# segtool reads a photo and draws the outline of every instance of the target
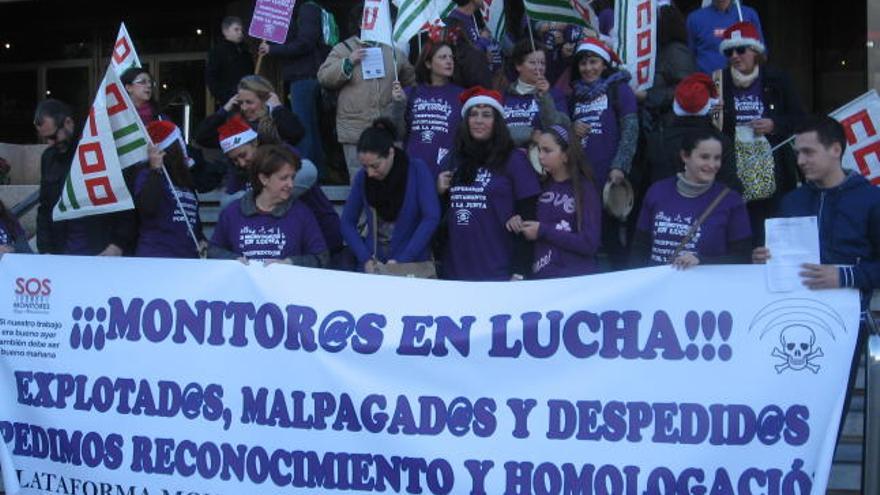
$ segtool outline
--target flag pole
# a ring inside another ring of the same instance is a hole
[[[165,166],[163,160],[162,171],[166,180],[174,197],[177,207],[183,215],[187,228],[189,234],[195,245],[196,251],[200,256],[201,252],[201,247],[195,234],[188,215],[183,207],[182,203]],[[185,152],[183,156],[186,156]]]
[[[398,69],[398,65],[396,49],[394,44],[393,35],[393,20],[391,14],[391,8],[390,1],[386,0],[387,4],[387,8],[389,23],[389,45],[392,52],[392,56],[394,68],[394,81],[399,81]]]
[[[527,12],[525,15],[527,23],[528,33],[529,31],[529,37],[533,53],[536,50],[534,37],[533,28],[532,30],[531,20]]]
[[[743,20],[743,16],[742,11],[741,4],[740,0],[734,0],[736,5],[739,19],[740,22],[744,21]]]

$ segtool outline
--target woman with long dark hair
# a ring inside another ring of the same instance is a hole
[[[547,173],[537,205],[536,221],[523,221],[522,234],[527,240],[535,241],[532,277],[538,279],[591,274],[597,271],[595,256],[599,248],[601,231],[601,204],[591,180],[591,172],[573,132],[561,126],[555,125],[543,131],[538,139],[539,160],[542,167]]]
[[[344,239],[357,258],[359,266],[367,273],[375,272],[377,263],[410,263],[430,260],[431,239],[439,222],[440,212],[434,184],[434,176],[422,160],[408,156],[405,151],[395,146],[396,137],[391,120],[382,118],[377,120],[363,132],[357,144],[358,158],[363,168],[356,174],[342,216],[342,231]],[[365,211],[367,222],[366,236],[362,237],[358,230],[358,221]]]
[[[522,151],[516,149],[502,117],[501,94],[476,86],[462,94],[462,114],[464,121],[457,133],[453,152],[442,168],[446,170],[438,178],[438,190],[445,198],[448,209],[445,222],[448,237],[443,251],[442,274],[446,279],[492,281],[521,279],[530,272],[531,244],[519,235],[524,220],[535,220],[535,203],[540,190],[537,176]]]

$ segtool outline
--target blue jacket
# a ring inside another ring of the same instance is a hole
[[[410,158],[405,196],[391,236],[391,258],[401,263],[408,262],[427,261],[430,257],[430,241],[440,221],[440,207],[434,179],[426,164],[421,160]],[[365,173],[363,169],[356,174],[343,211],[341,228],[343,237],[356,256],[361,267],[373,256],[373,213],[366,200],[365,187]],[[357,226],[361,214],[365,209],[368,231],[366,239],[360,236]],[[388,260],[379,259],[383,262]]]
[[[870,296],[869,291],[880,288],[880,189],[873,186],[861,175],[848,171],[846,179],[839,186],[823,190],[809,183],[785,195],[780,205],[780,216],[786,217],[807,216],[818,216],[821,263],[841,265],[839,274],[841,286],[861,289],[863,295]]]
[[[724,30],[739,21],[739,16],[735,0],[729,6],[726,11],[720,11],[712,5],[695,10],[689,14],[686,23],[688,35],[688,44],[696,59],[698,70],[711,75],[714,70],[724,68],[727,64],[727,59],[718,51]],[[764,37],[759,17],[755,10],[742,4],[741,8],[744,21],[754,24],[759,31],[761,40],[766,45],[766,38]]]

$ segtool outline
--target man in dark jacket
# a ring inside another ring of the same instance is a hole
[[[242,77],[254,73],[254,65],[252,56],[243,42],[244,37],[241,18],[229,16],[222,19],[221,30],[223,38],[214,45],[208,55],[206,70],[206,83],[216,101],[217,105],[224,105],[237,91],[237,86]]]
[[[481,35],[474,18],[476,11],[482,7],[483,0],[454,0],[457,6],[453,9],[445,20],[448,31],[459,30],[460,35],[453,45],[456,63],[454,69],[453,82],[465,88],[480,86],[491,89],[493,76],[490,62],[489,45],[491,40]]]
[[[320,88],[317,79],[317,71],[328,53],[323,38],[323,9],[312,0],[297,2],[293,15],[293,20],[285,44],[270,44],[264,41],[259,48],[259,54],[281,58],[282,62],[282,74],[286,85],[289,85],[292,111],[299,119],[305,129],[305,135],[297,146],[301,153],[318,167],[321,176],[325,176],[324,157],[318,120],[317,105]]]
[[[50,254],[65,254],[119,256],[133,248],[137,230],[133,211],[97,215],[57,222],[52,219],[52,212],[60,197],[72,163],[78,142],[71,110],[69,106],[57,100],[51,99],[40,102],[35,113],[34,124],[41,139],[49,145],[41,157],[41,173],[37,219],[37,244],[39,252]]]

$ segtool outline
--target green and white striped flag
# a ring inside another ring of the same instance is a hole
[[[450,0],[393,0],[398,7],[397,20],[394,27],[392,37],[395,44],[399,46],[407,44],[411,38],[426,28],[427,25],[433,24],[447,16],[455,6],[454,2]]]
[[[53,220],[65,220],[92,215],[133,209],[134,205],[122,174],[123,169],[140,162],[148,160],[148,146],[150,141],[145,128],[118,76],[112,67],[108,67],[90,111],[60,198],[53,211]]]
[[[586,25],[585,21],[572,4],[571,0],[524,0],[526,12],[530,19],[536,21],[546,21],[582,25]]]

